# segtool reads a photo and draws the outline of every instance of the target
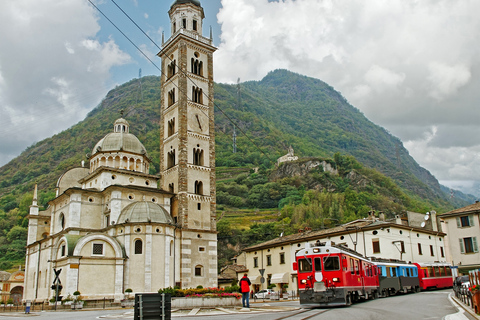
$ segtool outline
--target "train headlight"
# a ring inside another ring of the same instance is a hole
[[[308,280],[305,279],[301,280],[302,285],[303,284],[306,284],[308,282],[306,281]]]
[[[338,278],[333,278],[332,281],[334,282],[338,282],[341,280]]]
[[[320,249],[316,248],[312,250],[314,251],[312,252],[316,253],[320,252]]]

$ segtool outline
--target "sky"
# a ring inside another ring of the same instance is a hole
[[[401,139],[412,157],[435,176],[443,185],[480,196],[480,108],[476,107],[480,99],[480,48],[477,44],[480,34],[480,1],[474,0],[244,0],[201,0],[206,16],[203,22],[203,34],[208,37],[211,26],[217,51],[214,55],[214,81],[221,83],[235,83],[239,77],[241,81],[260,80],[270,71],[281,68],[322,80],[332,86],[369,119]],[[0,167],[19,155],[26,147],[62,131],[84,119],[87,113],[97,106],[108,91],[120,84],[142,75],[160,75],[160,71],[125,38],[122,32],[158,66],[160,62],[156,55],[159,50],[122,12],[119,7],[124,11],[161,47],[163,32],[167,40],[170,36],[170,21],[167,13],[174,0],[90,0],[103,12],[104,16],[86,0],[1,0],[0,5],[0,132]]]

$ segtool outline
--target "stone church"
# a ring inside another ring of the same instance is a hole
[[[184,288],[217,286],[217,251],[215,189],[215,147],[213,91],[213,54],[216,49],[212,44],[212,38],[202,37],[203,8],[198,0],[175,0],[168,13],[171,21],[171,38],[163,42],[159,56],[162,62],[161,90],[160,161],[160,176],[149,174],[150,159],[144,146],[134,134],[135,130],[124,118],[116,119],[112,131],[95,145],[89,157],[89,166],[70,169],[59,178],[56,187],[56,196],[45,211],[39,211],[36,187],[29,217],[25,275],[24,300],[43,301],[55,295],[51,287],[57,275],[63,287],[61,295],[66,296],[79,290],[85,299],[123,299],[125,290],[130,289],[134,292],[156,292],[161,288],[177,286]]]

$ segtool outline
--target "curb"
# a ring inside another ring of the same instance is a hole
[[[449,296],[450,299],[454,302],[466,312],[473,317],[480,320],[480,316],[476,314],[475,313],[473,309],[467,305],[466,305],[456,297],[454,293],[450,293]]]

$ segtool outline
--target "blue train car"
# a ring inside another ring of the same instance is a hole
[[[378,261],[374,263],[377,265],[379,277],[379,289],[378,291],[381,296],[385,297],[396,294],[400,292],[406,293],[409,292],[420,292],[420,284],[417,266],[401,261]]]

